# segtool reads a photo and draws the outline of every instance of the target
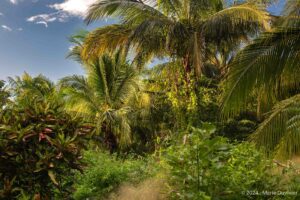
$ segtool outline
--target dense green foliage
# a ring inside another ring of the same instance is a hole
[[[0,197],[6,199],[24,198],[47,199],[56,196],[62,198],[69,195],[72,183],[73,169],[82,171],[81,150],[87,146],[87,141],[91,128],[82,119],[73,117],[65,111],[63,102],[56,91],[53,83],[41,75],[36,77],[32,77],[25,73],[22,77],[16,77],[16,79],[10,79],[10,92],[6,91],[6,94],[11,94],[15,99],[10,102],[6,101],[2,108],[0,122]]]
[[[119,52],[113,57],[105,55],[96,60],[85,65],[87,77],[77,76],[66,77],[61,80],[61,88],[66,104],[68,111],[75,112],[83,117],[95,125],[97,134],[102,136],[106,147],[112,152],[126,147],[130,144],[132,139],[131,132],[132,123],[129,121],[134,119],[132,113],[136,110],[135,108],[140,103],[142,108],[148,106],[144,104],[143,97],[146,98],[142,93],[142,83],[138,73],[123,58]]]
[[[241,112],[249,107],[249,101],[254,98],[256,102],[256,110],[258,118],[265,119],[260,125],[253,136],[258,146],[264,148],[267,153],[276,153],[278,157],[286,158],[298,153],[300,149],[299,136],[299,113],[298,109],[299,101],[299,71],[300,67],[299,62],[299,54],[300,40],[299,33],[300,27],[299,12],[300,6],[299,1],[288,1],[286,5],[282,16],[275,21],[274,27],[270,30],[262,34],[249,45],[239,52],[230,64],[231,69],[225,82],[225,90],[223,100],[223,114],[226,116],[231,116]]]
[[[236,199],[265,199],[267,195],[271,199],[297,199],[297,192],[300,191],[299,184],[300,180],[298,175],[297,168],[291,163],[286,166],[278,168],[274,162],[266,157],[262,152],[256,149],[254,144],[246,142],[242,143],[230,143],[227,138],[213,136],[215,129],[214,125],[207,124],[203,124],[201,129],[191,128],[179,135],[183,137],[183,141],[179,140],[173,144],[164,144],[157,149],[157,154],[153,158],[141,159],[132,158],[122,159],[110,154],[97,151],[87,151],[84,156],[87,167],[84,174],[78,174],[75,183],[76,192],[74,194],[74,199],[107,199],[112,192],[116,192],[121,183],[131,183],[135,184],[145,179],[155,175],[165,181],[161,192],[169,199]],[[271,195],[270,192],[281,192],[281,194]],[[285,196],[284,192],[291,192]]]
[[[0,79],[0,112],[3,108],[3,106],[7,103],[9,95],[9,92],[7,91],[6,90],[4,81],[1,81]]]
[[[87,199],[106,199],[109,193],[117,189],[118,186],[122,183],[136,183],[146,178],[151,176],[153,169],[149,166],[150,162],[143,158],[135,159],[131,158],[123,159],[118,158],[114,155],[110,155],[107,153],[99,151],[87,151],[84,155],[84,161],[88,166],[83,174],[77,174],[75,182],[75,187],[76,191],[73,195],[75,199],[82,200]]]
[[[274,168],[271,161],[266,158],[263,153],[255,149],[254,145],[250,143],[233,144],[229,143],[227,139],[220,137],[212,137],[215,128],[211,125],[205,124],[202,129],[196,129],[192,128],[187,133],[185,144],[175,145],[170,147],[166,150],[163,162],[166,170],[169,174],[169,179],[171,198],[177,199],[248,199],[251,192],[258,193],[265,191],[298,191],[300,187],[291,188],[293,184],[297,185],[299,180],[284,182],[283,178],[295,176],[295,171],[288,175],[271,174]],[[256,195],[256,198],[265,199],[265,196],[260,197]],[[291,198],[295,198],[294,194]]]
[[[0,123],[0,197],[6,199],[13,199],[24,195],[29,197],[38,196],[43,199],[53,197],[55,192],[61,195],[68,195],[71,183],[67,182],[73,174],[71,169],[81,170],[81,150],[86,144],[85,139],[90,130],[79,119],[75,120],[63,110],[62,104],[48,99],[40,99],[36,98],[25,104],[18,104],[5,109]]]
[[[108,199],[123,183],[138,185],[150,177],[160,179],[159,189],[165,199],[219,200],[262,199],[297,199],[300,180],[298,165],[284,162],[300,153],[299,80],[299,26],[300,0],[288,1],[281,17],[270,16],[265,7],[273,0],[224,1],[220,0],[99,0],[89,8],[86,19],[87,23],[108,17],[118,17],[117,23],[99,28],[91,32],[82,31],[70,38],[74,46],[67,55],[81,64],[86,74],[65,77],[55,83],[41,75],[33,77],[26,73],[22,77],[9,78],[8,82],[0,81],[0,199],[32,199],[36,200],[63,199]],[[148,67],[149,62],[154,58],[161,58],[159,65]],[[286,195],[271,192],[291,192]]]

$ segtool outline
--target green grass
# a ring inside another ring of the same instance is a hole
[[[92,199],[104,199],[108,194],[117,189],[120,184],[125,182],[136,183],[140,182],[146,178],[151,176],[152,172],[151,165],[147,159],[143,158],[134,159],[132,158],[128,158],[124,160],[120,159],[113,155],[99,151],[87,151],[84,155],[84,160],[87,164],[83,174],[77,174],[75,183],[74,185],[76,190],[73,196],[75,200]]]

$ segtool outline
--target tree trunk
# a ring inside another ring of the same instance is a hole
[[[191,69],[191,61],[190,56],[188,53],[183,59],[184,74],[186,82],[189,86],[190,83],[190,79]]]
[[[105,123],[103,123],[102,127],[102,131],[104,134],[104,143],[106,147],[107,147],[111,154],[115,152],[116,152],[117,148],[118,148],[118,144],[116,136],[115,136],[111,130],[111,128]]]

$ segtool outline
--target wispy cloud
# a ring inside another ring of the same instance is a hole
[[[19,3],[25,1],[23,0],[9,0],[9,2],[15,5],[17,5]],[[35,3],[39,1],[40,0],[31,0],[32,3]]]
[[[71,17],[84,17],[86,14],[89,8],[89,6],[98,1],[99,0],[64,0],[64,2],[49,5],[47,6],[57,11],[47,14],[43,14],[32,16],[27,19],[28,22],[32,22],[36,24],[44,24],[46,28],[50,22],[56,22],[54,21],[62,22],[66,22]]]
[[[19,27],[21,28],[16,29],[19,31],[23,31],[23,28]]]
[[[5,15],[1,12],[0,11],[0,16],[4,16]]]
[[[64,22],[66,21],[68,17],[65,13],[59,12],[54,12],[56,13],[44,14],[43,14],[32,16],[28,18],[27,19],[28,22],[32,22],[38,24],[42,24],[46,26],[44,27],[48,27],[48,23],[54,22],[55,21]]]
[[[37,21],[36,24],[42,24],[43,25],[47,28],[48,27],[48,23],[44,21]]]
[[[12,30],[13,29],[5,25],[0,26],[5,30],[11,32]]]

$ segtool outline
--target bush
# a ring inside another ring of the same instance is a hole
[[[89,127],[84,126],[79,119],[73,119],[70,115],[66,114],[61,103],[48,99],[34,98],[30,100],[26,99],[17,105],[6,108],[0,121],[0,199],[14,199],[23,197],[25,199],[49,199],[59,195],[61,199],[70,193],[70,186],[73,185],[69,181],[73,175],[72,169],[81,170],[81,150],[85,145],[86,136],[89,132]]]
[[[145,159],[131,159],[131,158],[124,160],[119,159],[114,155],[109,154],[104,152],[96,151],[87,151],[84,155],[84,161],[88,164],[83,174],[77,174],[75,186],[76,191],[73,196],[76,200],[91,199],[105,199],[109,193],[115,189],[123,182],[127,182],[136,183],[147,177],[151,175],[151,170],[148,163]]]
[[[165,152],[162,163],[168,174],[168,184],[171,189],[170,193],[171,198],[178,199],[237,199],[265,199],[267,196],[252,196],[246,192],[279,191],[296,191],[290,190],[293,185],[293,179],[282,183],[283,175],[272,173],[273,169],[273,164],[265,158],[263,154],[256,149],[253,144],[245,142],[238,144],[229,143],[227,139],[220,137],[216,137],[212,138],[211,135],[214,131],[214,127],[206,124],[203,129],[196,129],[192,128],[187,134],[188,138],[184,144],[170,146]]]

